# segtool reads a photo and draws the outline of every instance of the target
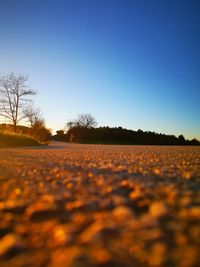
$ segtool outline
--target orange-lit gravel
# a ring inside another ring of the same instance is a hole
[[[0,149],[0,267],[36,267],[40,266],[59,267],[88,267],[92,266],[105,267],[137,267],[156,266],[183,267],[200,266],[200,158],[200,147],[170,147],[134,146],[78,145],[55,143],[46,148]]]

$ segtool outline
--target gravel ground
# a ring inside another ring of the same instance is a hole
[[[88,267],[92,266],[105,267],[119,267],[174,266],[183,267],[200,266],[200,204],[200,147],[170,147],[136,146],[84,145],[75,145],[54,142],[49,147],[39,148],[0,149],[0,267],[10,266],[15,267],[21,266],[36,267],[42,266],[55,267]]]

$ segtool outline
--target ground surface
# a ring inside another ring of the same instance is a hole
[[[0,266],[27,266],[72,267],[109,266],[113,267],[175,266],[186,267],[199,266],[200,258],[199,254],[200,236],[200,147],[107,146],[103,145],[65,145],[61,143],[54,143],[47,148],[0,149]]]

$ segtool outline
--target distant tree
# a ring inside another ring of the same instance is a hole
[[[37,125],[43,125],[45,124],[40,109],[35,107],[32,103],[31,105],[27,105],[24,109],[23,114],[24,112],[24,117],[28,119],[28,121],[30,124],[31,128],[33,128]]]
[[[13,73],[4,76],[0,76],[0,116],[10,122],[13,126],[14,131],[16,132],[18,123],[23,119],[24,119],[24,114],[23,110],[26,105],[28,100],[31,100],[27,97],[37,94],[34,90],[30,89],[28,85],[27,84],[28,77],[21,74],[18,75]]]
[[[70,121],[69,120],[66,124],[66,127],[69,129],[71,129],[76,126],[75,123],[76,122]]]
[[[94,116],[93,116],[89,113],[81,113],[83,114],[79,114],[77,119],[76,119],[72,121],[67,122],[67,124],[66,124],[69,129],[73,128],[74,127],[92,128],[97,126],[97,122]]]
[[[183,135],[179,135],[178,138],[180,142],[180,143],[184,144],[185,140],[184,136]]]
[[[33,103],[32,105],[28,105],[24,110],[24,114],[25,118],[27,118],[30,124],[31,130],[31,136],[32,136],[38,140],[40,141],[44,141],[48,140],[51,134],[50,130],[46,128],[44,119],[39,108],[34,107]]]
[[[200,145],[200,141],[194,138],[195,139],[193,139],[190,141],[189,142],[190,145],[196,145],[194,146],[199,145]]]

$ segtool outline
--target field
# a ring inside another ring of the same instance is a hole
[[[78,145],[55,142],[47,147],[41,147],[6,149],[0,149],[0,266],[5,267],[9,266],[14,267],[24,266],[39,267],[45,266],[54,267],[88,267],[92,266],[105,267],[131,267],[162,266],[195,267],[199,266],[200,258],[199,252],[200,246],[200,147],[180,147],[97,145]]]

